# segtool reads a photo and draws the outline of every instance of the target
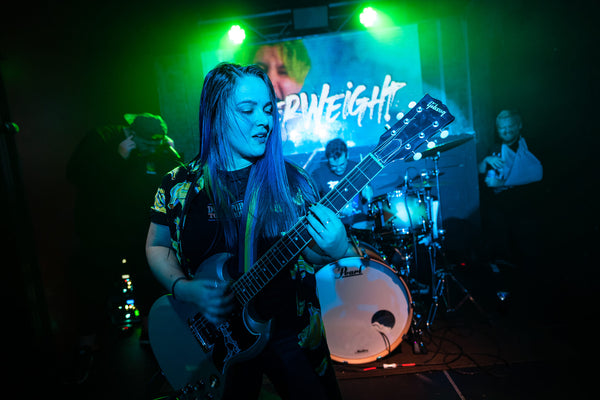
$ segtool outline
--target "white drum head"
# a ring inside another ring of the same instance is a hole
[[[390,267],[377,260],[357,257],[349,257],[324,266],[316,275],[317,286],[328,343],[332,359],[336,361],[357,364],[373,361],[390,353],[399,345],[409,328],[412,315],[411,296],[405,284]]]

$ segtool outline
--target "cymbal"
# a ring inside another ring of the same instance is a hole
[[[410,181],[409,186],[415,188],[429,188],[434,186],[437,184],[436,177],[435,173],[430,174],[427,172],[419,175],[414,178]],[[436,176],[441,176],[445,174],[444,172],[438,172]]]
[[[427,149],[421,152],[422,158],[432,157],[442,152],[452,149],[461,145],[468,141],[473,139],[473,135],[468,135],[468,137],[463,137],[463,138],[445,142],[435,146],[435,147]],[[406,161],[413,161],[414,159],[412,155],[410,158],[406,159]]]
[[[427,188],[433,187],[437,185],[436,175],[435,171],[424,171],[418,175],[408,181],[408,187],[416,189]],[[393,182],[382,186],[378,189],[385,191],[395,190],[399,189],[406,188],[406,185],[404,181],[400,183]],[[445,174],[444,172],[438,172],[437,176],[441,176]],[[442,182],[441,186],[445,186]]]

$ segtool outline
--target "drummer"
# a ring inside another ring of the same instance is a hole
[[[328,192],[336,186],[358,163],[348,159],[348,149],[346,144],[341,138],[336,138],[329,141],[325,148],[326,165],[322,165],[313,171],[311,175],[316,183],[321,197],[325,196]],[[367,185],[352,201],[341,210],[341,220],[347,228],[351,226],[355,223],[366,219],[368,206],[372,199],[373,195],[373,190],[371,186]]]

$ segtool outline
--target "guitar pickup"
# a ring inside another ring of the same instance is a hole
[[[209,352],[214,346],[216,342],[220,335],[218,330],[213,324],[206,320],[201,313],[197,313],[194,317],[188,319],[188,323],[190,327],[192,333],[200,345],[204,352]]]

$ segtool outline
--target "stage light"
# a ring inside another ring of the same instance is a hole
[[[373,26],[377,20],[377,12],[371,7],[365,7],[359,16],[361,24],[366,27],[369,28]]]
[[[244,29],[243,29],[238,25],[233,25],[228,32],[228,34],[230,41],[237,45],[241,44],[244,40],[246,36],[245,33]]]

